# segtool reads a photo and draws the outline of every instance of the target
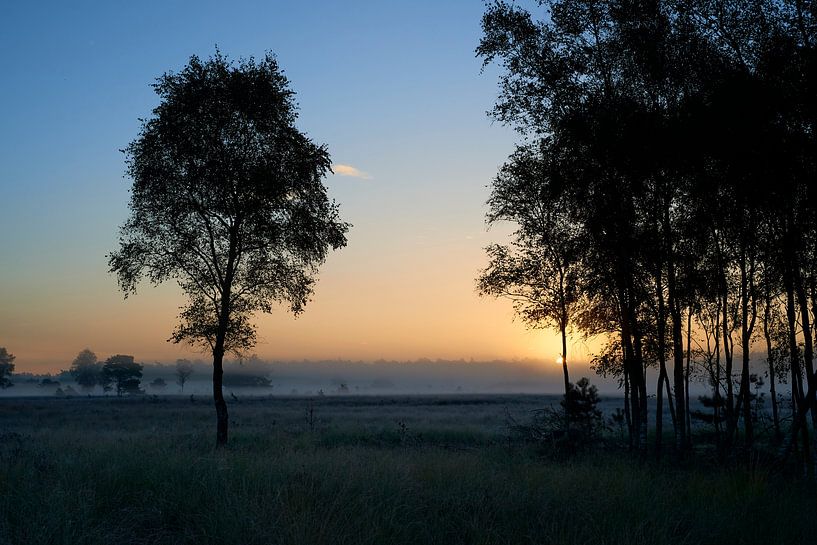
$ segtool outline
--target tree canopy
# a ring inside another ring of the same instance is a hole
[[[218,443],[226,442],[226,408],[221,391],[222,359],[225,351],[242,352],[256,344],[256,333],[250,317],[256,312],[271,312],[275,303],[283,303],[297,316],[312,296],[317,271],[330,250],[344,247],[349,225],[339,219],[338,205],[330,200],[322,180],[332,167],[326,146],[316,144],[296,127],[297,111],[293,92],[272,53],[257,62],[253,57],[233,63],[218,51],[205,62],[194,56],[180,72],[163,74],[153,86],[161,101],[150,118],[144,121],[139,135],[126,149],[128,175],[132,180],[129,218],[121,229],[119,249],[110,255],[109,263],[127,297],[144,278],[155,284],[168,280],[176,281],[189,298],[171,339],[208,348],[214,355],[214,390],[218,419]]]
[[[103,385],[114,385],[118,396],[125,394],[131,395],[145,393],[140,387],[142,375],[143,366],[135,362],[133,356],[127,355],[115,355],[108,358],[102,367],[101,376],[101,381]]]
[[[176,381],[179,386],[182,392],[185,384],[193,373],[194,369],[192,363],[185,359],[177,359],[175,367]]]
[[[689,448],[688,382],[694,369],[692,331],[705,335],[709,354],[699,358],[713,389],[714,422],[725,421],[725,429],[716,429],[722,449],[730,449],[742,421],[744,442],[751,447],[753,439],[751,349],[761,329],[785,328],[788,335],[766,335],[771,375],[775,376],[772,355],[785,347],[792,373],[792,394],[796,407],[790,437],[806,434],[804,416],[809,410],[817,423],[816,380],[813,365],[817,300],[814,248],[817,239],[814,182],[817,173],[815,96],[817,67],[817,3],[788,0],[721,0],[704,2],[545,0],[529,8],[500,0],[487,5],[477,55],[500,66],[499,97],[491,115],[518,130],[523,140],[494,183],[489,221],[497,217],[519,225],[514,246],[547,263],[538,268],[553,271],[559,262],[542,242],[526,238],[529,216],[493,213],[497,194],[504,211],[544,206],[557,218],[555,230],[573,233],[582,244],[572,282],[581,297],[582,316],[574,323],[586,336],[603,335],[607,346],[596,358],[600,369],[622,377],[632,445],[646,449],[648,405],[646,369],[658,366],[656,440],[660,452],[663,395],[667,389],[679,453]],[[506,191],[508,171],[520,180],[533,179],[542,187],[536,192]],[[505,261],[516,274],[524,273],[532,260]],[[494,247],[487,249],[492,267],[503,254]],[[532,148],[541,152],[541,160],[522,162]],[[552,280],[537,285],[543,291]]]
[[[80,352],[71,364],[70,371],[71,375],[78,384],[85,390],[92,390],[98,383],[100,385],[102,366],[98,361],[96,354],[87,348]]]

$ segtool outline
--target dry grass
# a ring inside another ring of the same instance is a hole
[[[53,544],[130,543],[437,544],[540,543],[646,544],[807,543],[816,535],[815,490],[761,470],[685,469],[640,465],[620,453],[596,452],[571,461],[545,461],[533,446],[509,444],[504,425],[506,409],[521,416],[545,400],[532,397],[444,398],[324,398],[315,400],[315,425],[309,430],[306,399],[245,400],[231,407],[231,447],[219,452],[212,448],[214,416],[210,405],[181,398],[158,400],[75,399],[0,400],[0,543]]]

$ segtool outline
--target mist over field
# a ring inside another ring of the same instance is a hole
[[[311,361],[266,361],[253,357],[248,359],[227,361],[225,365],[224,391],[246,396],[319,395],[389,395],[459,393],[509,393],[540,394],[559,393],[562,387],[560,369],[556,364],[538,360],[514,360],[476,361],[456,360],[376,361],[372,362],[337,360]],[[176,384],[175,363],[144,363],[141,385],[148,395],[212,395],[212,362],[194,361],[192,374],[182,389]],[[91,390],[81,390],[68,372],[62,372],[49,375],[17,373],[14,387],[0,391],[0,396],[53,396],[59,386],[63,391],[70,385],[78,395],[101,395],[104,391],[98,386]],[[604,394],[617,395],[618,381],[595,376],[589,369],[587,374]],[[157,388],[150,384],[157,378],[164,379],[166,386]],[[44,377],[59,383],[42,384]]]
[[[225,395],[249,396],[389,395],[460,394],[512,394],[559,395],[563,386],[560,367],[552,362],[531,359],[482,361],[427,359],[408,361],[377,360],[372,362],[344,360],[267,361],[253,356],[246,359],[225,361],[224,389]],[[146,395],[179,395],[212,396],[212,363],[204,360],[192,360],[193,373],[181,389],[177,382],[175,362],[141,362],[144,371],[140,385]],[[67,370],[48,374],[16,373],[13,387],[0,390],[0,397],[38,397],[60,395],[105,395],[116,396],[115,392],[104,392],[100,385],[90,389],[82,389]],[[587,363],[575,363],[576,380],[584,376],[607,398],[618,398],[624,395],[617,378],[597,375]],[[707,392],[709,387],[700,376],[690,383],[690,393],[694,398]],[[752,354],[752,368],[762,375],[763,355]],[[650,368],[647,374],[649,384],[655,382],[657,373]],[[768,392],[768,383],[757,387],[758,392]],[[154,386],[155,379],[163,379],[165,386]]]

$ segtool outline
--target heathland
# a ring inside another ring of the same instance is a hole
[[[807,543],[817,534],[817,520],[804,514],[815,509],[817,494],[806,482],[769,464],[760,456],[750,462],[716,463],[706,451],[695,452],[684,461],[640,459],[623,451],[626,433],[610,430],[588,450],[564,451],[545,440],[531,441],[509,424],[528,422],[537,409],[559,402],[555,396],[450,395],[373,397],[355,396],[235,398],[230,410],[232,438],[227,448],[216,449],[212,439],[213,401],[186,397],[84,398],[8,398],[0,400],[0,543],[62,544],[143,543],[419,544],[558,543],[638,544]]]

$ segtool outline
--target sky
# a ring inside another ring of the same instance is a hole
[[[282,308],[256,318],[260,342],[253,352],[266,359],[539,359],[552,366],[560,350],[554,331],[529,331],[514,318],[510,302],[479,298],[474,280],[486,262],[483,249],[488,243],[507,241],[511,227],[486,229],[484,218],[490,182],[519,136],[486,116],[497,96],[497,72],[475,57],[484,5],[477,0],[390,2],[377,1],[249,2],[108,2],[20,2],[4,4],[0,21],[0,48],[4,51],[0,94],[0,344],[16,355],[18,372],[65,369],[80,350],[88,346],[100,356],[127,352],[142,361],[168,361],[197,354],[193,349],[167,342],[184,298],[177,285],[142,286],[137,295],[124,300],[107,268],[106,254],[116,248],[119,225],[126,219],[129,182],[124,176],[124,147],[139,134],[139,118],[147,118],[159,100],[149,85],[162,73],[181,69],[192,54],[207,58],[217,47],[232,59],[274,52],[290,81],[300,107],[299,128],[331,151],[336,173],[325,181],[345,220],[352,224],[347,247],[329,256],[320,274],[314,297],[296,320]],[[585,359],[586,345],[576,341],[571,352]]]

